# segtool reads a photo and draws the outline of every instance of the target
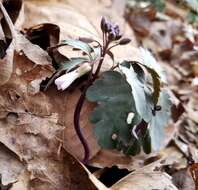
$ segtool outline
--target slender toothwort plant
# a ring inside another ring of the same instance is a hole
[[[163,70],[149,51],[140,47],[139,50],[142,62],[124,60],[115,64],[114,61],[114,56],[111,49],[119,45],[127,45],[131,40],[127,38],[122,38],[120,31],[119,26],[108,21],[103,17],[101,23],[102,39],[102,43],[90,38],[81,38],[78,40],[69,39],[65,40],[55,48],[66,45],[72,46],[74,48],[82,51],[87,56],[79,57],[72,57],[59,64],[59,68],[48,84],[63,71],[67,73],[54,80],[59,90],[64,90],[68,87],[78,78],[88,73],[88,77],[75,108],[73,121],[75,130],[84,148],[84,152],[83,164],[88,162],[90,155],[90,151],[88,143],[81,130],[80,123],[80,115],[85,99],[91,102],[97,102],[97,105],[90,115],[90,122],[95,126],[93,130],[100,146],[107,149],[117,149],[127,155],[135,155],[141,152],[141,148],[147,154],[151,152],[151,149],[156,150],[160,148],[161,139],[163,139],[164,128],[170,116],[170,110],[171,102],[168,94],[161,84],[166,84],[166,78]],[[110,70],[104,72],[99,76],[106,55],[111,57],[114,64]],[[94,42],[97,43],[97,46],[89,45]]]
[[[76,105],[75,111],[74,114],[74,126],[77,134],[84,148],[84,157],[82,161],[83,163],[87,163],[88,159],[89,161],[90,151],[89,146],[87,140],[85,139],[81,130],[80,123],[80,114],[85,100],[86,92],[90,85],[97,79],[105,57],[109,50],[119,45],[123,45],[128,44],[131,40],[127,38],[122,38],[122,36],[120,32],[119,26],[110,22],[109,22],[103,17],[101,20],[101,27],[103,39],[103,43],[101,45],[100,43],[101,51],[101,56],[95,72],[93,72],[93,68],[91,71],[89,76],[90,76],[85,87],[84,88],[82,93]],[[114,45],[110,46],[112,42],[116,42]]]

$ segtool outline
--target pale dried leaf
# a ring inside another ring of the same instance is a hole
[[[18,177],[17,182],[15,182],[12,186],[10,190],[20,190],[18,189],[23,190],[28,190],[29,188],[30,173],[26,170],[24,170]]]
[[[150,172],[146,171],[142,173],[137,173],[137,172],[130,174],[120,181],[113,185],[111,189],[114,190],[132,190],[130,189],[137,190],[151,190],[155,189],[162,190],[166,189],[171,190],[178,190],[173,184],[171,180],[171,178],[168,174],[160,172]]]
[[[12,71],[13,71],[13,64],[14,48],[14,42],[12,42],[9,46],[7,50],[6,51],[6,56],[2,59],[0,61],[0,79],[1,77],[0,85],[3,85],[4,84],[10,79]]]
[[[8,149],[1,144],[0,145],[0,171],[1,181],[2,185],[6,186],[7,185],[14,183],[18,180],[18,177],[20,174],[24,169],[24,165],[18,160],[16,155]]]

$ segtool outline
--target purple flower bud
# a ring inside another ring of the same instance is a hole
[[[108,39],[111,41],[115,40],[116,36],[116,33],[113,31],[112,30],[109,34]]]
[[[127,38],[124,38],[120,40],[119,44],[121,45],[125,45],[131,42],[131,39]]]
[[[117,32],[121,31],[120,30],[118,25],[116,25],[118,24],[114,25],[114,30]]]
[[[118,35],[117,35],[115,40],[117,40],[121,39],[122,35],[120,34]]]
[[[120,35],[120,30],[118,25],[114,25],[114,30],[117,36]]]
[[[111,23],[109,23],[107,22],[105,26],[105,31],[107,32],[111,32],[112,31],[112,27]]]
[[[107,22],[105,18],[103,17],[102,16],[101,23],[101,29],[104,33],[105,31],[105,30]]]
[[[106,21],[106,20],[103,16],[100,23],[100,27],[103,32],[104,32]]]

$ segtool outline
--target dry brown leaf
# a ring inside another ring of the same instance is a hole
[[[70,189],[75,189],[94,190],[108,190],[108,188],[106,187],[92,174],[79,162],[75,160],[73,156],[70,155],[66,152],[64,152],[65,155],[63,159],[64,159],[64,165],[68,166],[66,168],[65,166],[64,172],[65,176],[69,176],[69,181],[68,179]],[[66,173],[69,172],[69,175]],[[69,162],[70,164],[67,163]]]
[[[186,169],[181,169],[178,171],[174,173],[172,177],[173,177],[172,180],[176,187],[180,190],[195,190],[194,183],[190,173],[188,169],[184,168]]]
[[[84,154],[84,150],[82,145],[79,140],[77,135],[74,129],[73,120],[75,105],[78,99],[80,94],[80,90],[77,89],[72,92],[58,92],[56,88],[52,86],[53,87],[49,88],[46,92],[46,94],[50,99],[51,105],[53,105],[53,112],[54,112],[58,113],[59,119],[58,117],[58,122],[65,127],[63,139],[63,144],[66,149],[71,153],[81,160],[83,158]],[[95,155],[96,155],[100,148],[97,144],[96,138],[93,134],[93,127],[94,126],[89,123],[89,119],[88,117],[94,106],[93,104],[86,102],[85,101],[81,114],[81,118],[80,120],[82,129],[86,139],[87,139],[91,152],[90,159]]]
[[[160,171],[155,170],[157,169],[159,170],[159,167],[164,164],[159,160],[159,161],[154,162],[154,163],[137,170],[128,175],[116,183],[110,188],[113,190],[132,190],[130,189],[137,190],[151,190],[155,189],[162,190],[166,189],[171,190],[177,190],[177,189],[173,184],[171,180],[171,176],[170,176],[166,173]]]
[[[22,0],[3,0],[2,3],[5,9],[10,17],[11,20],[17,28],[20,28],[23,22],[23,4]],[[12,37],[12,32],[10,31],[11,23],[7,23],[7,18],[4,17],[3,19],[2,17],[1,24],[6,37],[11,39],[13,36]],[[3,15],[5,16],[4,13]]]
[[[57,122],[57,118],[56,114],[53,115],[47,118],[31,115],[31,113],[11,113],[7,115],[6,121],[0,120],[1,126],[0,130],[1,134],[0,141],[10,149],[22,159],[27,161],[32,158],[36,158],[35,155],[39,156],[43,156],[48,155],[49,151],[55,151],[57,150],[53,150],[54,146],[57,146],[57,141],[56,137],[62,131],[62,126],[59,126],[55,123]],[[51,147],[47,144],[49,140],[51,143]],[[48,145],[50,150],[47,149]]]
[[[174,18],[174,19],[177,18],[181,18],[179,19],[184,20],[187,16],[187,11],[184,10],[175,5],[174,6],[174,1],[170,2],[172,1],[165,1],[166,5],[165,8],[166,6],[165,11],[165,13],[170,16]]]
[[[24,53],[27,58],[33,62],[38,65],[44,65],[44,67],[48,67],[49,71],[47,75],[40,76],[40,82],[39,80],[36,85],[35,83],[34,85],[35,89],[37,87],[36,91],[38,92],[38,86],[41,82],[41,80],[42,80],[51,75],[53,71],[51,64],[51,60],[47,53],[45,52],[39,47],[30,43],[24,36],[19,33],[17,33],[12,23],[12,21],[6,11],[6,10],[1,3],[1,10],[10,31],[12,40],[6,52],[6,56],[1,60],[1,64],[0,71],[2,80],[1,81],[1,85],[7,83],[10,78],[14,68],[13,64],[13,60],[14,50],[15,49],[19,52]],[[16,19],[16,15],[14,14],[19,14],[20,13],[14,12],[13,18],[14,22]],[[21,74],[19,70],[18,69],[19,74]],[[43,69],[42,67],[38,70]]]
[[[35,44],[39,45],[42,49],[47,50],[48,47],[51,47],[57,45],[59,43],[60,29],[57,25],[49,23],[45,23],[43,24],[37,25],[27,29],[25,29],[25,34],[29,41],[30,41]]]
[[[63,190],[67,189],[98,190],[105,190],[109,189],[107,188],[99,181],[80,163],[72,156],[67,152],[63,149],[61,149],[60,156],[56,158],[50,159],[50,161],[47,166],[47,170],[43,170],[42,174],[38,170],[34,172],[37,172],[33,174],[37,176],[37,178],[32,179],[30,185],[32,189],[38,190],[53,189]],[[34,168],[34,164],[38,165],[35,163],[30,163],[29,168]],[[38,169],[36,165],[36,168]]]
[[[138,35],[142,36],[144,37],[149,36],[151,27],[150,26],[152,22],[152,21],[155,17],[156,16],[156,12],[154,8],[152,7],[148,7],[144,8],[136,8],[132,10],[130,10],[128,16],[127,14],[127,19],[129,23],[134,30],[134,31],[138,33]]]
[[[186,157],[184,155],[176,146],[170,146],[160,151],[159,154],[160,155],[162,160],[166,160],[165,161],[164,165],[168,166],[174,170],[179,170],[187,167]]]
[[[28,42],[29,44],[28,48],[32,49],[33,50],[35,49],[37,51],[32,51],[21,53],[15,53],[15,55],[14,59],[16,64],[15,63],[15,68],[13,73],[17,75],[22,80],[26,83],[27,86],[26,86],[28,93],[33,95],[34,94],[38,93],[40,90],[40,86],[41,82],[52,75],[54,71],[50,57],[48,56],[46,52],[39,47]],[[9,82],[12,83],[12,80]]]
[[[23,190],[28,190],[29,188],[30,173],[26,170],[25,170],[18,176],[17,180],[18,181],[14,183],[10,189],[11,190],[20,190],[18,189]]]
[[[132,157],[128,156],[125,155],[115,150],[105,150],[103,149],[99,151],[97,155],[90,160],[89,164],[91,165],[99,168],[108,167],[118,166],[118,168],[122,169],[126,169],[125,168],[131,171],[144,165],[144,160],[148,157],[145,155],[140,155]]]
[[[25,167],[18,159],[16,155],[4,146],[1,143],[0,145],[0,168],[1,184],[4,186],[6,186],[16,182],[18,180],[18,176],[22,173]]]
[[[1,34],[1,36],[10,37],[11,42],[10,43],[6,49],[5,52],[5,54],[1,57],[0,62],[0,79],[1,77],[0,85],[2,85],[6,83],[9,79],[11,75],[13,68],[13,64],[14,46],[16,37],[14,27],[10,18],[7,12],[2,3],[1,1],[0,3],[0,9],[2,16],[3,14],[4,21],[3,19],[4,23],[5,26],[2,25],[2,30],[1,32],[5,34]],[[0,39],[4,42],[5,44],[4,39]],[[5,27],[6,26],[8,27]]]
[[[15,42],[12,42],[9,46],[7,50],[6,51],[6,56],[2,59],[0,61],[0,76],[1,80],[0,85],[2,85],[6,83],[10,78],[11,74],[13,70],[13,59],[14,51],[14,47],[13,43]]]
[[[131,174],[115,184],[110,188],[113,190],[132,190],[130,189],[137,190],[151,190],[155,189],[162,190],[166,189],[171,190],[178,190],[173,184],[171,180],[171,178],[168,174],[160,172],[151,172],[145,171],[145,173],[137,173]]]
[[[35,45],[33,44],[22,35],[18,33],[17,35],[17,39],[16,46],[18,52],[20,52],[24,53],[27,58],[36,64],[41,65],[47,65],[51,64],[51,59],[47,53],[46,51],[45,51],[37,45]]]
[[[84,155],[84,151],[82,145],[79,140],[74,129],[73,124],[73,117],[74,113],[75,105],[79,98],[80,94],[79,90],[77,90],[71,94],[67,94],[67,100],[65,110],[65,122],[64,141],[64,145],[66,148],[68,150],[80,159],[83,159]],[[87,102],[86,101],[82,109],[80,122],[81,128],[88,143],[90,147],[91,152],[90,159],[95,155],[96,155],[100,148],[95,137],[93,133],[93,126],[89,121],[89,116],[95,105]]]
[[[55,24],[59,26],[60,28],[60,39],[63,40],[68,37],[71,38],[77,38],[80,36],[86,36],[93,37],[97,36],[97,33],[94,27],[90,23],[85,16],[76,11],[75,9],[70,6],[66,5],[66,3],[57,3],[59,2],[53,3],[54,2],[31,1],[27,0],[29,1],[25,1],[25,22],[23,27],[28,28],[38,24],[49,23]]]
[[[132,39],[133,45],[128,45],[124,47],[119,47],[114,50],[116,60],[125,57],[125,59],[136,59],[136,49],[132,46],[137,46],[136,40],[133,33],[130,28],[128,24],[125,23],[124,19],[119,16],[113,8],[109,7],[108,8],[104,2],[99,2],[96,0],[87,0],[82,2],[77,0],[73,1],[64,1],[64,3],[56,2],[57,3],[43,1],[45,2],[30,1],[28,0],[25,4],[25,11],[26,19],[24,25],[24,27],[28,28],[32,26],[37,24],[48,23],[57,24],[60,28],[60,40],[63,40],[67,38],[72,38],[77,39],[80,37],[90,37],[100,41],[102,37],[99,26],[101,17],[105,16],[109,18],[114,21],[119,23],[124,36],[128,36]],[[112,66],[112,63],[110,59],[106,59],[104,66],[104,70]],[[68,49],[62,51],[63,55],[68,55]],[[92,8],[90,10],[90,4],[92,4]],[[89,9],[89,12],[86,10]],[[39,5],[39,11],[38,7]]]

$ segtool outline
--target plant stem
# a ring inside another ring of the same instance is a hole
[[[119,43],[117,43],[108,48],[108,50],[109,50],[119,45]]]
[[[104,48],[103,49],[103,50],[100,61],[99,62],[98,66],[93,76],[94,80],[96,79],[100,71],[102,64],[104,60],[104,58],[106,54],[108,48],[109,42],[107,42]]]
[[[100,62],[99,60],[98,66],[94,74],[91,73],[92,77],[89,77],[88,82],[83,91],[76,105],[76,107],[74,113],[74,126],[77,136],[78,134],[79,139],[83,146],[84,150],[84,157],[82,161],[82,163],[86,164],[88,162],[90,154],[90,151],[89,146],[87,141],[83,135],[83,132],[81,131],[80,122],[80,114],[85,100],[86,92],[89,87],[97,78],[99,73],[106,54],[106,52],[108,48],[109,42],[108,42],[104,45],[103,43],[103,47]]]
[[[90,150],[87,142],[83,135],[82,130],[81,132],[80,121],[80,115],[85,99],[86,91],[90,85],[89,83],[88,83],[82,93],[77,103],[74,114],[74,124],[75,130],[84,148],[84,157],[82,161],[84,164],[87,163],[88,160],[90,155]]]

